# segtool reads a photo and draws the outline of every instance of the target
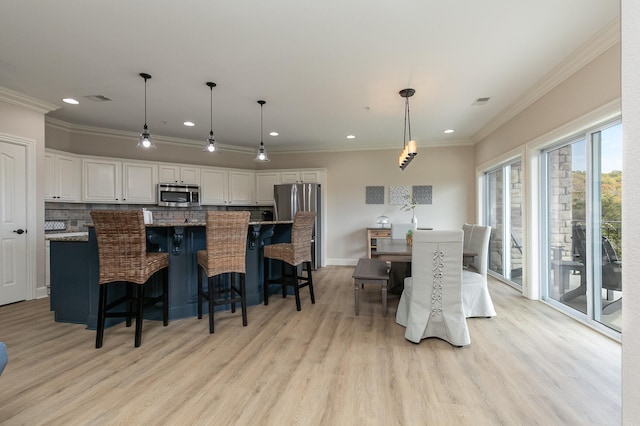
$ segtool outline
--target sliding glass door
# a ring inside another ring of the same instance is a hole
[[[486,173],[485,177],[487,198],[486,203],[487,209],[486,214],[487,224],[492,226],[490,244],[490,258],[489,271],[518,287],[522,287],[523,245],[523,228],[522,211],[523,207],[522,180],[522,169],[520,159],[501,166],[497,169]]]
[[[621,331],[621,307],[622,299],[621,276],[622,261],[621,242],[621,222],[622,148],[620,123],[616,122],[588,131],[549,149],[543,151],[543,160],[544,218],[543,261],[546,283],[542,293],[545,298],[589,321],[597,322],[617,331]]]

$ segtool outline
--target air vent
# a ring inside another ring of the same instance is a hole
[[[472,105],[483,105],[487,103],[490,99],[490,97],[480,97],[482,98],[477,98],[473,103]]]
[[[86,96],[84,97],[92,101],[97,102],[111,101],[112,99],[106,96],[102,95],[89,95],[91,96]]]

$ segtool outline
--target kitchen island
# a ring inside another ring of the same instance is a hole
[[[99,273],[98,250],[94,228],[90,225],[87,237],[63,237],[51,239],[51,310],[54,311],[56,321],[86,324],[89,329],[96,329],[99,289],[98,279]],[[206,223],[194,222],[179,223],[175,222],[158,222],[147,226],[147,251],[169,252],[169,320],[197,316],[197,272],[196,251],[206,249]],[[246,267],[246,280],[247,302],[249,306],[263,302],[263,245],[290,241],[292,221],[258,221],[250,223],[247,232]],[[145,318],[160,320],[162,310],[152,308],[145,310]],[[150,292],[160,292],[161,282],[152,282]],[[115,317],[107,320],[107,326],[120,322]],[[122,293],[115,291],[109,295],[115,299]],[[226,310],[229,306],[219,306],[215,310]]]

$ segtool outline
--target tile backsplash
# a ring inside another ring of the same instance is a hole
[[[273,207],[243,206],[202,206],[187,208],[170,208],[144,204],[145,205],[97,204],[45,202],[45,222],[63,222],[67,231],[72,232],[87,231],[87,226],[92,223],[90,215],[90,211],[94,210],[117,209],[127,210],[138,209],[146,209],[152,212],[154,221],[199,222],[205,222],[206,211],[211,210],[249,210],[251,213],[251,221],[257,221],[262,220],[262,212],[266,210],[272,211]],[[56,224],[55,227],[59,227],[62,225]]]

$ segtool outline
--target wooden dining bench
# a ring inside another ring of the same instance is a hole
[[[359,314],[359,303],[360,289],[365,284],[381,284],[382,305],[384,316],[387,316],[387,293],[389,277],[387,263],[381,260],[365,258],[358,259],[358,261],[352,276],[354,283],[354,312],[357,317]]]

